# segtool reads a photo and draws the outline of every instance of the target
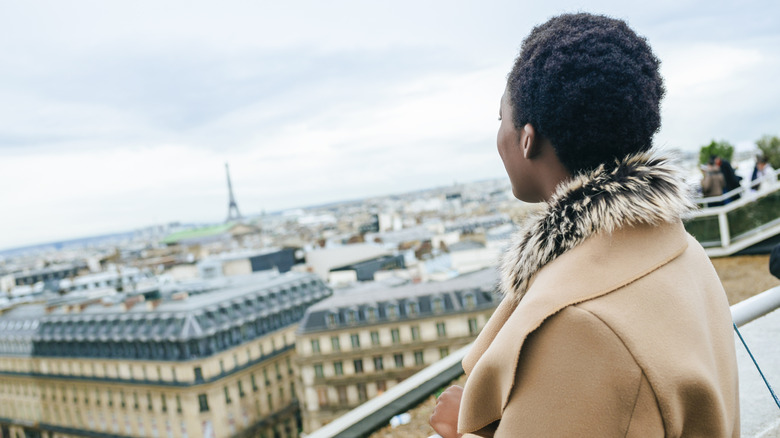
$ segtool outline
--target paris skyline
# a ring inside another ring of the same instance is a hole
[[[780,87],[773,78],[780,67],[779,7],[770,1],[741,3],[690,1],[638,5],[609,1],[570,1],[531,5],[518,2],[354,2],[228,3],[140,2],[81,2],[6,3],[0,9],[0,46],[4,52],[0,70],[0,185],[2,248],[138,228],[171,221],[214,222],[224,220],[228,202],[223,164],[229,161],[236,199],[244,215],[491,178],[505,175],[495,148],[498,106],[505,78],[522,40],[535,25],[558,13],[584,10],[622,18],[648,39],[661,61],[668,94],[663,102],[662,129],[655,138],[658,147],[691,151],[713,139],[726,139],[744,150],[763,134],[778,135]]]

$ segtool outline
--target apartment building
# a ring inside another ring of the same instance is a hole
[[[288,272],[284,274],[265,273],[225,278],[166,294],[169,298],[142,301],[138,296],[112,302],[48,305],[40,304],[17,307],[0,316],[0,437],[161,437],[192,438],[251,437],[278,438],[297,437],[300,423],[296,369],[294,360],[296,327],[309,306],[331,295],[331,292],[314,274]]]
[[[308,434],[415,373],[475,339],[498,303],[495,292],[497,279],[496,269],[486,269],[446,281],[390,287],[361,288],[353,293],[337,294],[310,307],[307,311],[298,329],[296,350],[302,384],[301,391],[301,405],[304,431]]]

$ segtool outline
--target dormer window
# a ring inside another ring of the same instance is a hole
[[[375,321],[377,318],[377,311],[376,307],[372,306],[370,306],[366,308],[366,316],[369,321]]]
[[[411,301],[407,303],[407,312],[410,317],[418,316],[419,312],[419,304],[415,301]]]
[[[347,313],[347,320],[349,324],[355,324],[357,321],[357,313],[354,309],[350,309]]]
[[[328,326],[336,326],[338,322],[337,314],[334,312],[332,312],[327,315]]]
[[[434,313],[442,313],[444,310],[444,302],[442,298],[438,296],[433,298],[433,309]]]
[[[476,297],[474,293],[475,292],[469,292],[465,294],[465,307],[470,310],[475,308],[476,306]]]
[[[394,303],[390,303],[392,304],[388,304],[387,309],[388,318],[393,319],[394,319],[398,318],[399,312],[398,305]]]

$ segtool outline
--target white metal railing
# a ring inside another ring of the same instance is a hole
[[[388,424],[390,418],[412,408],[463,373],[460,363],[470,348],[470,344],[427,367],[380,395],[359,406],[314,432],[306,438],[342,438],[363,437]],[[771,312],[780,308],[780,285],[742,301],[730,307],[733,321],[738,326],[742,326]]]
[[[733,322],[739,327],[765,315],[779,308],[780,308],[780,285],[762,293],[746,299],[730,307],[731,311]]]

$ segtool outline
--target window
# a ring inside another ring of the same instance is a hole
[[[379,334],[377,331],[374,331],[370,332],[371,341],[372,345],[376,345],[375,346],[380,344],[380,339]]]
[[[269,411],[273,411],[273,401],[271,393],[267,394],[267,400]]]
[[[311,342],[312,352],[315,353],[320,353],[320,344],[318,339],[312,339]]]
[[[478,330],[477,322],[476,318],[471,318],[469,319],[468,320],[469,332],[472,336],[473,335],[477,334]]]
[[[226,404],[230,404],[232,401],[230,397],[229,390],[230,389],[226,386],[225,385],[224,390],[225,400]]]
[[[109,388],[109,390],[107,390],[107,394],[108,406],[111,407],[113,406],[113,401],[112,392]],[[74,392],[75,394],[75,391]]]
[[[333,352],[334,351],[340,351],[340,342],[339,338],[334,336],[335,337],[331,337],[331,342]]]
[[[342,406],[347,404],[348,401],[347,396],[347,390],[346,386],[341,385],[343,386],[337,386],[337,388],[338,398],[339,402]]]
[[[355,349],[359,349],[360,347],[360,342],[359,335],[357,334],[351,334],[350,336],[352,348]]]
[[[147,403],[148,409],[149,411],[153,411],[153,402],[151,393],[147,393]]]
[[[435,297],[433,300],[433,305],[434,313],[439,313],[443,312],[444,308],[444,304],[442,298],[440,297]]]
[[[237,381],[237,385],[239,393],[239,397],[241,398],[245,397],[245,393],[243,389],[242,382],[243,381],[239,380]]]
[[[137,410],[139,409],[139,400],[138,395],[135,391],[133,394],[134,405],[134,409]]]
[[[198,397],[199,404],[199,408],[200,412],[205,412],[209,411],[209,407],[207,398],[207,394],[199,394]]]
[[[399,329],[396,328],[391,330],[391,336],[393,344],[401,342],[400,341],[400,336]]]
[[[161,406],[162,412],[167,412],[167,403],[165,394],[161,394]]]
[[[315,377],[319,378],[323,378],[324,376],[323,365],[320,363],[316,364],[314,364],[314,367]]]
[[[439,337],[446,337],[446,327],[444,322],[438,322],[436,325],[438,338]]]
[[[219,361],[220,370],[223,375],[225,372],[224,362],[221,358]]]
[[[420,333],[419,326],[412,326],[411,329],[411,336],[413,341],[415,341],[419,340],[420,336]]]
[[[327,407],[328,405],[328,397],[327,388],[322,387],[318,387],[316,391],[317,393],[319,406],[322,407]]]
[[[376,382],[377,393],[380,394],[381,394],[387,390],[386,383],[384,380],[381,380]]]
[[[414,351],[415,365],[423,365],[424,363],[423,351],[422,350]]]
[[[373,359],[375,371],[381,371],[384,369],[383,364],[383,357],[381,356],[377,356],[373,358]]]
[[[447,347],[442,347],[439,349],[440,353],[440,358],[442,358],[442,359],[448,356],[449,354],[449,348]]]
[[[198,382],[203,382],[204,379],[203,376],[201,367],[194,367],[194,371],[195,381]]]
[[[387,307],[387,313],[389,318],[392,319],[396,319],[398,316],[398,308],[397,304],[389,304]]]
[[[277,380],[278,381],[282,379],[282,376],[280,371],[279,362],[277,362],[273,365],[275,365],[275,369]]]
[[[355,374],[359,374],[363,373],[363,360],[361,359],[355,359],[353,362],[354,366],[354,370]]]
[[[472,292],[465,294],[465,307],[468,309],[474,309],[476,306],[476,300],[475,296],[473,292]]]
[[[255,392],[259,389],[258,388],[256,381],[256,378],[253,372],[250,376],[251,383],[253,392]]]
[[[350,309],[347,313],[348,323],[351,324],[355,324],[356,322],[356,313],[358,313],[354,310]]]
[[[407,308],[408,316],[411,317],[417,316],[419,312],[419,306],[417,302],[407,302]]]
[[[343,374],[343,363],[340,361],[336,361],[338,362],[334,362],[334,374],[338,376],[344,375]]]
[[[403,368],[404,364],[404,359],[403,354],[395,354],[394,356],[394,360],[396,368]]]
[[[182,413],[182,408],[180,395],[177,394],[176,397],[176,409],[177,413]]]
[[[367,319],[372,322],[376,320],[377,318],[377,312],[375,307],[371,306],[366,309]]]
[[[366,401],[368,399],[367,392],[366,384],[364,383],[358,383],[357,386],[358,398],[361,403]]]
[[[125,395],[123,391],[120,391],[120,404],[121,408],[125,408],[126,406]]]
[[[336,325],[337,323],[337,315],[334,313],[329,313],[328,316],[328,325],[331,326],[331,327]]]
[[[264,381],[266,386],[270,385],[270,381],[268,375],[267,369],[265,367],[263,370]]]

